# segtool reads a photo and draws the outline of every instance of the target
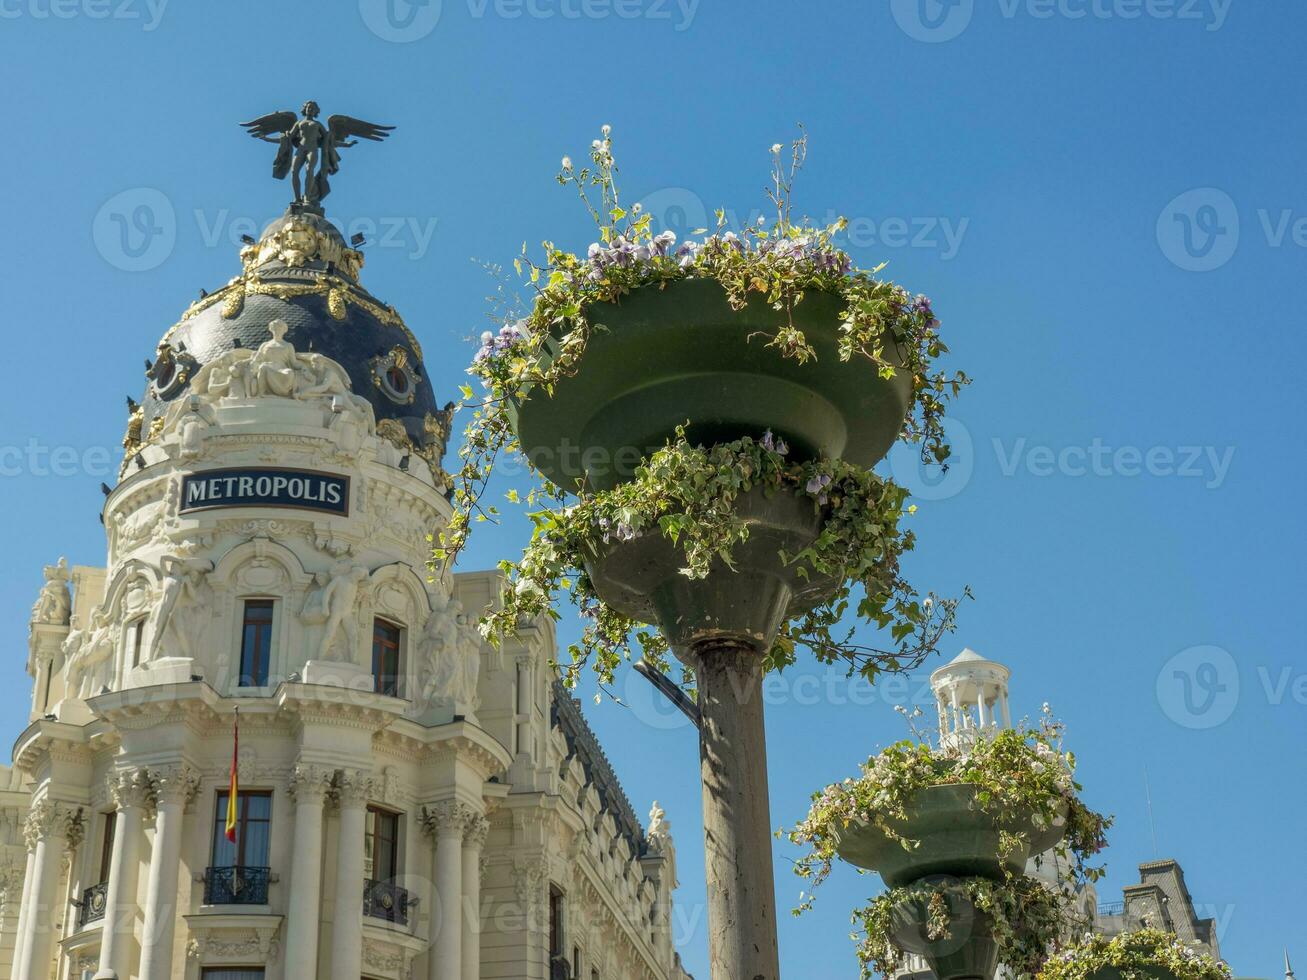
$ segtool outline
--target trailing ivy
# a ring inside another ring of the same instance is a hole
[[[1039,976],[1039,980],[1089,980],[1099,971],[1105,969],[1119,970],[1125,980],[1155,980],[1159,970],[1174,980],[1230,980],[1231,972],[1227,965],[1182,943],[1176,936],[1150,927],[1109,937],[1095,934],[1086,936],[1078,942],[1050,957]]]

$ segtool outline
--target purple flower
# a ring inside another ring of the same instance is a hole
[[[819,494],[831,481],[830,475],[822,474],[813,477],[807,481],[806,488],[807,492],[811,494]]]
[[[775,443],[773,435],[770,429],[767,429],[764,434],[761,443],[763,447],[769,451],[775,451]]]

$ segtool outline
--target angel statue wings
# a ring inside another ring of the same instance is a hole
[[[273,166],[274,179],[283,179],[290,173],[296,204],[316,206],[330,191],[328,177],[339,170],[339,149],[352,146],[362,139],[380,142],[386,139],[395,127],[371,123],[344,115],[331,115],[324,126],[317,118],[320,111],[318,104],[311,100],[303,105],[300,118],[288,110],[271,113],[241,124],[252,137],[279,145]]]

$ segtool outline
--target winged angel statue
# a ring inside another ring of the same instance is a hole
[[[288,110],[271,113],[241,124],[253,138],[279,144],[273,167],[274,179],[283,179],[290,173],[296,203],[314,205],[327,196],[330,190],[328,178],[339,170],[339,149],[355,145],[359,139],[383,142],[395,127],[375,124],[344,115],[331,115],[325,126],[317,120],[320,110],[318,104],[310,100],[303,105],[300,119]],[[302,188],[301,175],[307,167],[307,179]]]

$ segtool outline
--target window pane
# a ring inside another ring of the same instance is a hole
[[[116,824],[116,811],[110,811],[105,814],[104,830],[101,855],[100,882],[107,882],[109,877]]]
[[[273,601],[265,599],[251,599],[244,602],[244,609],[241,648],[240,669],[238,684],[242,686],[265,686],[268,679],[273,617]]]
[[[204,968],[201,974],[202,980],[262,980],[266,974],[263,968],[223,968]]]
[[[400,696],[400,647],[402,636],[401,627],[378,618],[374,623],[373,646],[373,661],[374,687],[377,692],[392,696]]]
[[[227,791],[221,791],[216,795],[212,867],[267,867],[270,833],[271,795],[265,791],[240,792],[238,796],[236,836],[235,843],[226,838]]]

